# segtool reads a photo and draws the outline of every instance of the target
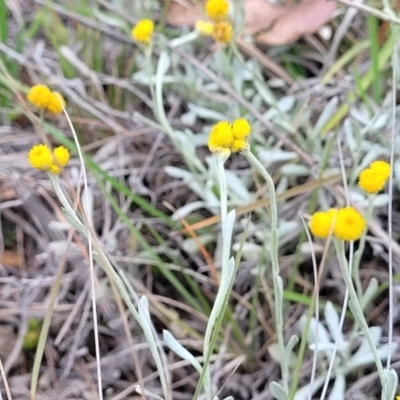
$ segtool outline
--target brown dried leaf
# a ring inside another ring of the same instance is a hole
[[[276,6],[271,4],[266,0],[247,0],[245,4],[245,17],[246,31],[248,34],[255,35],[255,39],[258,43],[262,43],[270,45],[280,45],[293,42],[305,35],[313,33],[330,20],[337,6],[334,1],[324,0],[305,0],[299,4],[291,6]],[[179,0],[171,5],[167,17],[168,23],[179,26],[193,25],[197,20],[206,18],[201,11],[191,2],[184,0]]]
[[[256,37],[256,42],[272,45],[280,45],[293,42],[297,40],[302,36],[316,32],[322,26],[328,22],[332,17],[337,5],[334,1],[322,0],[305,0],[297,6],[289,8],[285,6],[285,10],[282,14],[282,17],[277,20],[269,31]]]
[[[268,1],[264,0],[247,0],[245,4],[245,17],[246,33],[253,35],[263,30],[268,29],[282,17],[287,10],[286,7],[272,5]]]
[[[199,20],[206,19],[205,13],[202,15],[201,11],[193,4],[186,1],[182,2],[173,2],[170,6],[168,10],[167,18],[167,22],[172,25],[178,26],[182,26],[193,25]]]
[[[4,251],[1,258],[0,259],[0,264],[3,264],[7,266],[16,268],[20,268],[22,264],[21,260],[17,252],[12,250],[4,250]]]

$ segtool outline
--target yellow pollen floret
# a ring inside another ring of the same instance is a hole
[[[61,171],[61,169],[58,165],[57,166],[54,162],[49,169],[48,171],[52,173],[54,175],[59,175]]]
[[[146,44],[150,43],[152,34],[153,34],[154,28],[154,23],[152,20],[148,19],[141,19],[133,29],[132,31],[132,35],[135,41]]]
[[[390,164],[384,161],[379,161],[381,160],[371,163],[370,168],[377,172],[378,172],[384,176],[386,180],[387,179],[390,177],[391,168],[390,170]]]
[[[245,140],[240,140],[234,139],[231,149],[232,149],[232,152],[237,152],[246,149],[250,148],[249,143]]]
[[[218,22],[227,18],[229,9],[229,4],[227,0],[208,0],[205,6],[206,12],[209,18],[216,22]]]
[[[34,85],[29,91],[27,97],[28,100],[35,106],[40,109],[42,109],[46,108],[49,102],[50,97],[51,93],[50,89],[47,86],[43,85]]]
[[[58,146],[60,147],[55,148],[53,152],[53,156],[54,162],[58,166],[62,168],[64,168],[68,163],[70,157],[68,149],[63,146]]]
[[[358,183],[359,187],[367,193],[372,194],[376,193],[383,189],[387,179],[387,177],[380,172],[372,168],[368,168],[364,170],[359,174],[359,181]]]
[[[219,22],[217,22],[214,27],[213,34],[213,39],[217,42],[223,43],[227,43],[231,41],[233,33],[233,29],[231,24],[227,22],[223,21]]]
[[[31,165],[35,168],[44,171],[49,170],[53,164],[53,160],[51,152],[48,146],[41,144],[33,146],[28,155],[28,159]]]
[[[213,153],[223,153],[229,155],[233,144],[234,139],[231,125],[226,121],[222,121],[213,126],[208,140],[208,144],[209,150]]]
[[[200,33],[201,35],[206,36],[210,36],[212,35],[214,30],[214,26],[213,23],[205,21],[200,20],[196,22],[195,27],[196,31]]]
[[[336,217],[336,221],[333,232],[335,236],[339,239],[347,241],[351,241],[358,240],[361,236],[365,228],[366,224],[364,217],[353,207],[345,207],[337,211]]]
[[[243,118],[241,118],[233,121],[232,126],[233,134],[235,139],[240,140],[246,140],[250,134],[251,132],[251,126],[247,120]]]
[[[58,92],[53,91],[55,92],[51,92],[49,99],[49,101],[46,108],[47,111],[53,114],[59,114],[63,111],[63,107],[65,107],[66,103],[62,95]]]
[[[310,230],[313,235],[320,238],[324,239],[328,237],[330,232],[333,231],[335,220],[337,210],[331,209],[325,212],[319,211],[314,213],[309,224]]]

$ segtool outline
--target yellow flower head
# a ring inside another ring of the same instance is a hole
[[[333,231],[335,220],[337,210],[331,209],[325,212],[321,211],[315,212],[312,216],[311,220],[309,224],[310,230],[313,235],[320,238],[324,239],[328,237],[331,230]]]
[[[364,170],[359,174],[359,180],[358,184],[361,189],[370,194],[376,193],[383,189],[386,182],[386,178],[381,174],[372,168],[368,168]]]
[[[50,89],[47,86],[43,85],[34,85],[29,91],[27,97],[28,100],[35,106],[40,109],[45,109],[48,105],[51,93]]]
[[[69,150],[62,146],[55,148],[52,155],[48,146],[41,144],[33,146],[29,153],[28,158],[29,161],[34,168],[44,171],[48,171],[56,175],[60,173],[61,169],[65,167],[69,160]]]
[[[390,177],[390,171],[391,173],[390,164],[384,161],[379,161],[381,160],[371,163],[370,168],[381,174],[387,179]]]
[[[243,118],[239,119],[235,119],[232,124],[232,129],[234,140],[232,146],[232,151],[235,152],[242,150],[249,147],[247,139],[251,132],[251,127],[247,120]]]
[[[28,159],[30,163],[34,168],[45,171],[50,169],[53,163],[51,152],[48,146],[42,144],[33,146],[28,155]]]
[[[214,27],[213,33],[213,37],[216,42],[223,43],[227,43],[231,41],[233,33],[233,29],[231,24],[229,22],[221,21],[222,22],[217,22]]]
[[[154,24],[152,20],[148,19],[141,19],[133,29],[132,31],[132,35],[135,41],[146,44],[150,43],[152,34],[153,34],[154,28]]]
[[[365,228],[366,224],[364,217],[353,207],[346,207],[338,210],[336,216],[336,221],[333,232],[335,236],[339,239],[347,241],[351,241],[358,240],[361,236]]]
[[[62,146],[59,146],[53,150],[53,162],[50,169],[50,172],[56,175],[58,175],[61,171],[61,169],[65,167],[68,163],[70,157],[68,149]]]
[[[54,163],[63,168],[67,165],[70,157],[68,149],[62,146],[58,146],[60,147],[55,148],[53,152],[53,155]]]
[[[209,150],[213,153],[222,153],[229,156],[234,140],[233,133],[231,125],[226,121],[222,121],[213,126],[208,140],[208,144]]]
[[[58,114],[62,113],[63,109],[66,105],[66,103],[63,97],[59,92],[55,91],[51,92],[49,97],[49,101],[46,108],[47,111],[53,114]]]
[[[370,167],[362,171],[359,176],[359,187],[366,192],[370,194],[376,193],[383,189],[386,182],[390,175],[390,164],[384,161],[376,161],[371,163]]]
[[[240,140],[246,140],[250,134],[251,132],[251,126],[248,121],[244,118],[240,118],[233,121],[232,126],[233,134],[235,139]]]
[[[210,36],[212,35],[214,30],[214,26],[213,23],[205,21],[200,20],[196,22],[195,27],[196,31],[202,35],[205,36]]]
[[[208,0],[205,6],[206,12],[209,18],[216,22],[218,22],[227,18],[228,14],[229,6],[229,4],[227,0]]]

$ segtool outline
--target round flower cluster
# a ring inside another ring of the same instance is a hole
[[[32,166],[32,167],[42,171],[46,171],[56,175],[60,173],[61,169],[65,167],[68,163],[69,159],[69,152],[67,148],[60,146],[54,149],[52,153],[49,147],[43,144],[33,146],[28,155],[28,160]]]
[[[59,114],[64,110],[62,109],[67,105],[63,97],[60,93],[55,91],[51,91],[47,86],[43,85],[34,85],[28,92],[27,98],[32,104],[38,108],[49,112],[53,114]]]
[[[227,0],[208,0],[205,6],[206,13],[212,22],[200,21],[196,22],[196,30],[201,34],[205,36],[212,36],[215,41],[221,43],[228,43],[231,41],[233,33],[233,28],[228,19],[229,4]]]
[[[358,240],[361,236],[366,226],[366,222],[362,214],[353,207],[345,207],[338,209],[331,209],[325,212],[319,211],[314,213],[309,224],[310,230],[314,236],[324,239],[327,238],[332,233],[336,238],[347,241],[351,241]]]
[[[227,19],[228,15],[229,8],[229,4],[227,0],[208,0],[205,6],[205,9],[208,16],[212,21],[217,22],[223,21]]]
[[[132,30],[132,35],[135,41],[139,43],[148,44],[150,43],[151,39],[154,29],[154,24],[152,20],[148,19],[141,19]]]
[[[359,176],[359,187],[367,193],[372,194],[376,193],[383,189],[386,182],[390,175],[390,164],[384,161],[376,161],[371,163],[369,167],[361,172]]]
[[[231,152],[237,152],[249,147],[248,141],[247,140],[251,132],[251,127],[248,121],[243,118],[234,120],[232,123],[226,121],[222,121],[213,126],[209,136],[208,143],[209,150],[213,153],[219,154],[223,154],[228,157]]]

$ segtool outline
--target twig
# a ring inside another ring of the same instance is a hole
[[[341,4],[356,8],[361,11],[367,14],[372,15],[378,18],[395,24],[400,25],[400,20],[381,11],[369,6],[362,3],[357,2],[350,0],[333,0]]]

